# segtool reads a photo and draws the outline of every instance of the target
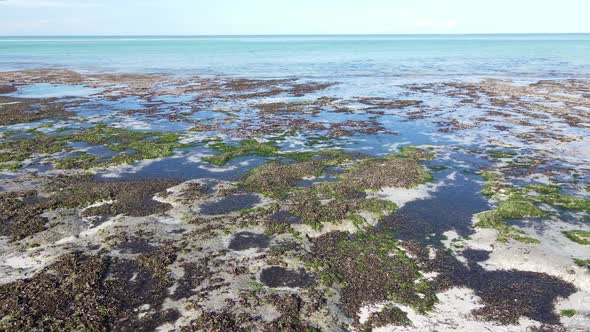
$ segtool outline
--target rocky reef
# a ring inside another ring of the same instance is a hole
[[[312,81],[300,79],[257,79],[139,74],[96,74],[48,69],[0,73],[0,331],[395,331],[438,330],[585,331],[590,325],[590,141],[590,82],[578,80],[541,81],[526,84],[487,79],[476,82],[442,82],[401,85],[388,95],[343,96],[343,82]],[[92,89],[86,95],[46,97],[22,94],[22,88],[41,84],[59,91],[60,87]]]

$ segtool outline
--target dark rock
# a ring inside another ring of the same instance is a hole
[[[280,267],[271,267],[263,270],[260,277],[262,282],[267,286],[272,288],[281,287],[303,288],[311,285],[314,281],[313,277],[307,273],[306,273],[304,269],[294,270],[290,270]]]
[[[237,251],[241,251],[253,248],[267,248],[270,243],[270,237],[266,235],[249,232],[241,232],[234,235],[229,245],[229,249]]]

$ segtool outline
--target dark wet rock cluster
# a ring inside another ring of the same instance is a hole
[[[319,329],[307,323],[303,319],[304,315],[313,312],[309,312],[309,308],[306,308],[302,299],[299,295],[291,293],[287,293],[285,294],[272,294],[267,297],[267,301],[271,303],[276,309],[280,313],[280,317],[265,325],[265,330],[278,332],[287,331],[291,331],[293,332],[300,331],[319,332]]]
[[[417,159],[404,155],[397,155],[386,158],[368,158],[356,155],[326,151],[311,155],[300,155],[292,158],[301,160],[293,163],[283,162],[271,162],[250,172],[241,182],[249,190],[261,193],[271,197],[284,200],[282,208],[274,212],[268,221],[278,229],[283,229],[289,225],[304,222],[320,230],[324,223],[337,223],[351,217],[362,225],[364,217],[357,215],[361,211],[367,211],[380,217],[392,212],[397,208],[393,203],[376,198],[367,198],[366,190],[378,190],[384,187],[413,187],[430,179],[430,174],[422,167]],[[331,181],[320,181],[309,186],[298,187],[298,182],[307,177],[318,177],[325,171],[345,163],[353,164],[340,171]]]
[[[0,235],[11,237],[12,240],[19,240],[33,234],[43,231],[48,220],[40,215],[50,207],[45,207],[46,200],[37,196],[37,191],[26,191],[24,192],[6,192],[0,194]]]
[[[208,202],[200,206],[200,213],[204,215],[223,215],[231,212],[238,211],[245,209],[253,208],[256,204],[260,203],[260,197],[256,195],[250,194],[237,194],[224,197],[218,201]]]
[[[423,102],[419,100],[392,100],[381,97],[364,97],[358,98],[355,101],[365,105],[369,105],[369,109],[396,109],[419,105]]]
[[[156,252],[158,249],[158,247],[152,244],[151,244],[149,240],[143,237],[126,237],[116,245],[116,248],[124,254],[150,254]]]
[[[223,311],[219,312],[213,311],[205,311],[196,319],[191,322],[189,326],[183,327],[181,331],[186,332],[208,331],[215,332],[239,332],[244,331],[243,325],[246,321],[250,326],[255,319],[251,318],[249,315],[245,314],[237,316],[228,311]]]
[[[270,267],[262,270],[260,277],[261,281],[267,286],[273,288],[283,287],[298,288],[304,288],[313,284],[314,278],[303,269],[293,270],[286,269],[282,267]]]
[[[17,89],[15,86],[6,84],[0,84],[0,94],[5,94],[12,93],[17,91]]]
[[[239,232],[234,235],[231,240],[228,247],[229,249],[237,251],[241,251],[250,249],[254,248],[261,249],[269,247],[271,238],[268,235],[249,232]]]
[[[298,224],[302,223],[303,219],[288,212],[284,211],[278,211],[271,215],[271,217],[272,221],[283,224],[291,225],[294,224]]]
[[[219,286],[211,286],[202,290],[196,290],[208,280],[212,279],[213,273],[209,266],[214,261],[214,257],[205,257],[193,262],[188,262],[181,265],[184,271],[183,277],[177,280],[176,288],[173,294],[171,294],[171,298],[175,300],[185,299],[198,294],[205,296],[207,291]]]
[[[33,69],[31,70],[24,70],[7,72],[3,72],[0,78],[0,83],[17,82],[22,84],[39,83],[50,83],[73,84],[80,84],[83,76],[81,74],[71,70],[59,69]]]

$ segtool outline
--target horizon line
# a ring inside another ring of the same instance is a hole
[[[283,37],[288,36],[454,36],[487,35],[571,35],[590,34],[590,32],[505,32],[499,33],[483,32],[481,33],[367,33],[365,34],[351,33],[304,34],[103,34],[105,35],[95,34],[68,35],[66,34],[44,35],[0,35],[0,37],[85,37],[250,37],[267,36],[265,37],[279,36]]]

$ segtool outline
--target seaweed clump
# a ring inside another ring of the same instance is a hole
[[[317,269],[322,281],[329,285],[335,284],[340,286],[342,309],[346,315],[353,318],[358,323],[357,313],[364,306],[389,301],[409,306],[418,312],[423,313],[429,311],[438,300],[429,283],[422,277],[416,264],[398,247],[396,242],[390,235],[371,231],[352,234],[341,232],[332,232],[319,237],[313,241],[313,250],[308,264]],[[405,321],[400,317],[400,323]]]
[[[480,250],[467,249],[463,251],[463,256],[466,260],[467,264],[460,261],[451,253],[445,250],[437,250],[435,257],[431,259],[429,251],[422,247],[408,243],[405,248],[412,254],[421,271],[428,272],[436,272],[437,276],[431,282],[432,287],[438,292],[443,292],[454,287],[466,287],[473,290],[474,294],[480,298],[483,306],[472,311],[475,316],[484,320],[497,322],[505,325],[512,324],[518,324],[520,318],[524,316],[542,323],[554,326],[559,325],[560,321],[555,309],[555,301],[559,298],[567,298],[578,290],[574,285],[559,278],[542,273],[516,270],[498,270],[488,271],[478,263],[489,259],[489,252]]]
[[[317,158],[313,158],[301,155],[298,155],[291,158],[297,158],[302,161],[294,163],[275,162],[271,162],[252,171],[243,179],[242,184],[249,190],[261,193],[267,196],[279,199],[285,198],[294,187],[299,180],[308,177],[315,177],[320,176],[325,169],[331,166],[335,166],[347,159],[349,157],[335,152],[329,154],[325,152],[320,154],[321,156]]]
[[[46,208],[39,203],[26,204],[26,202],[37,197],[37,191],[19,191],[17,192],[8,192],[0,193],[0,235],[5,236],[10,236],[12,240],[19,240],[33,234],[43,231],[48,220],[40,215]]]
[[[53,331],[74,330],[107,331],[152,330],[163,323],[173,321],[179,317],[179,313],[173,309],[163,309],[162,305],[167,295],[167,288],[173,285],[166,266],[175,261],[175,256],[170,249],[163,249],[149,257],[140,256],[137,260],[128,260],[107,256],[88,256],[78,253],[68,255],[43,270],[32,278],[18,281],[0,286],[0,313],[3,318],[0,322],[0,329],[14,331],[45,330]],[[139,316],[137,311],[146,304],[150,306],[150,310]]]
[[[318,332],[322,330],[305,321],[306,306],[300,296],[296,294],[285,294],[273,293],[268,295],[264,296],[263,301],[274,306],[279,314],[279,317],[269,322],[264,322],[259,315],[252,315],[248,313],[235,313],[228,309],[223,309],[218,311],[204,310],[198,318],[192,321],[189,326],[184,327],[180,330],[184,332],[195,331],[232,332],[237,332],[254,330],[276,332],[296,332],[300,331],[313,332]]]
[[[3,209],[0,215],[0,235],[10,236],[13,241],[19,240],[45,230],[49,219],[43,215],[45,212],[61,208],[68,209],[81,208],[100,201],[105,201],[105,204],[85,209],[80,213],[84,216],[99,216],[103,217],[124,214],[131,216],[145,216],[164,212],[170,209],[171,205],[158,202],[152,199],[155,194],[176,185],[179,181],[169,180],[141,180],[129,181],[97,182],[90,176],[79,176],[75,177],[57,176],[45,187],[49,194],[47,197],[40,195],[35,191],[0,193],[0,205]]]
[[[371,314],[368,319],[363,325],[364,330],[369,331],[373,329],[390,325],[403,326],[407,326],[411,325],[411,320],[407,317],[407,313],[397,307],[393,305],[388,305],[378,312]]]
[[[413,187],[431,179],[431,175],[422,167],[416,159],[404,157],[369,158],[332,151],[321,151],[314,154],[303,153],[289,156],[298,161],[293,163],[273,162],[253,170],[242,180],[242,184],[246,189],[285,201],[279,213],[287,213],[296,217],[317,230],[321,229],[324,223],[338,223],[347,219],[353,222],[358,228],[362,228],[372,219],[380,219],[396,211],[397,207],[394,203],[383,199],[367,197],[367,191],[379,190],[384,187]],[[330,168],[337,168],[342,171],[328,182],[318,178]],[[313,178],[319,180],[308,186],[297,183],[304,178]]]
[[[59,102],[55,102],[55,99],[42,99],[20,98],[16,98],[4,96],[0,96],[0,125],[11,125],[21,123],[25,123],[34,122],[47,119],[62,119],[73,115],[73,113],[65,110],[65,105]],[[4,88],[4,90],[9,92],[8,88]]]
[[[378,190],[385,187],[397,187],[410,188],[432,179],[430,174],[422,168],[418,162],[412,158],[373,158],[360,161],[345,177],[345,181],[350,185],[361,190]]]

